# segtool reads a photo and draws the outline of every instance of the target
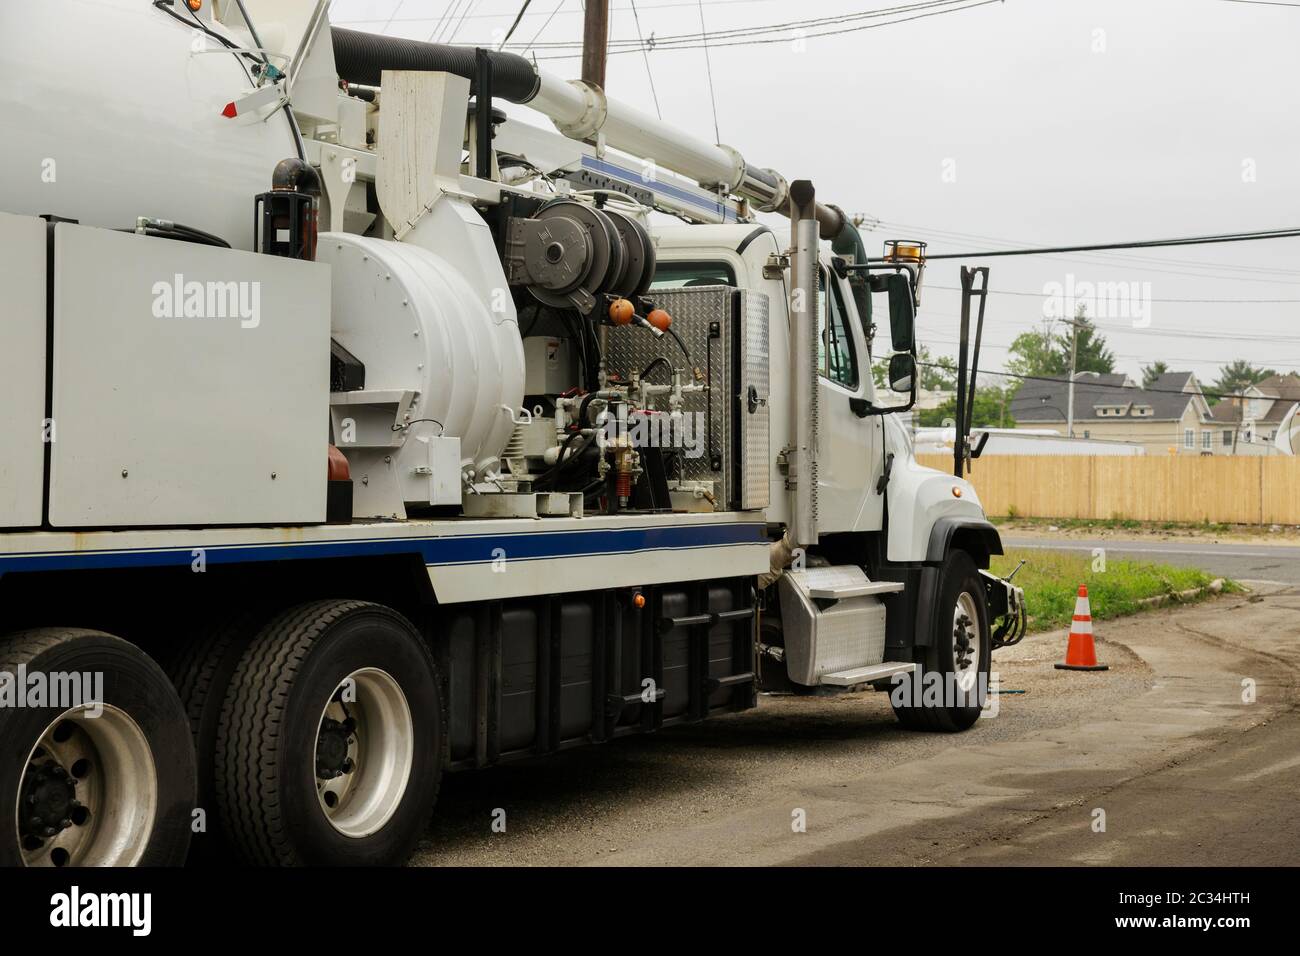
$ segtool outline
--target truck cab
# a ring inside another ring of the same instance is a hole
[[[874,380],[872,365],[888,359],[891,341],[888,311],[837,271],[834,253],[823,247],[819,263],[818,340],[819,532],[830,535],[888,532],[887,558],[899,562],[927,560],[931,523],[938,518],[983,522],[984,514],[976,490],[970,482],[920,465],[915,459],[909,430],[895,413],[872,414],[874,408],[903,405],[907,397]],[[782,266],[785,247],[772,229],[758,224],[731,225],[673,225],[653,230],[660,260],[652,289],[729,285],[762,293],[770,303],[769,327],[772,356],[790,355],[789,271]],[[789,519],[787,476],[780,460],[774,457],[771,474],[772,491],[768,522],[783,523]],[[790,379],[780,359],[774,359],[770,402],[775,409],[791,409]],[[771,424],[772,448],[779,451],[790,444],[791,415],[774,415]],[[879,487],[890,457],[889,495]]]
[[[915,460],[909,431],[887,407],[902,407],[906,399],[873,379],[872,368],[900,339],[889,326],[890,311],[873,305],[869,284],[850,280],[837,256],[823,246],[818,256],[816,418],[817,499],[816,524],[818,544],[801,553],[785,575],[774,564],[771,610],[779,613],[780,624],[770,623],[763,652],[777,673],[773,686],[845,686],[894,678],[936,648],[929,632],[939,619],[930,612],[953,576],[976,571],[989,585],[978,597],[984,607],[968,616],[985,620],[1014,616],[1018,595],[998,585],[987,571],[991,555],[1002,551],[996,534],[986,520],[975,489],[967,480],[924,467]],[[724,285],[762,293],[770,302],[769,331],[773,358],[770,391],[773,407],[792,411],[771,420],[773,457],[768,522],[787,527],[792,518],[788,451],[793,441],[793,421],[805,406],[792,395],[792,318],[789,261],[776,234],[765,225],[670,225],[654,231],[659,259],[653,290]],[[985,669],[990,648],[1010,632],[1004,626],[981,657]],[[951,722],[953,726],[968,724],[972,711],[968,707]],[[841,638],[831,646],[824,636],[836,627]],[[879,640],[868,637],[874,628],[882,632]],[[877,336],[876,314],[884,316]]]

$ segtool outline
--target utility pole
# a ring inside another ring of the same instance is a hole
[[[1075,379],[1077,360],[1078,328],[1079,321],[1077,318],[1071,321],[1072,333],[1071,356],[1068,390],[1067,409],[1067,437],[1073,438],[1074,402]]]
[[[582,65],[582,80],[604,90],[606,81],[606,65],[609,30],[609,0],[586,0],[585,8]]]

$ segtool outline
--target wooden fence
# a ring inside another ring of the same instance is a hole
[[[971,479],[988,514],[1054,518],[1127,519],[1154,521],[1300,525],[1300,457],[1167,456],[1161,455],[1112,457],[989,455],[973,462]],[[920,463],[951,473],[952,456],[921,455]]]

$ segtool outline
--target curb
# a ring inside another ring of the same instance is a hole
[[[1135,603],[1144,607],[1157,607],[1172,603],[1178,603],[1208,594],[1219,594],[1223,592],[1224,578],[1216,578],[1204,587],[1188,589],[1183,591],[1166,594],[1157,595],[1139,600]]]

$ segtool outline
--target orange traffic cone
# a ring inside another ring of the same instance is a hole
[[[1090,608],[1086,585],[1080,585],[1068,641],[1065,662],[1054,664],[1057,669],[1094,671],[1107,670],[1109,665],[1098,664],[1095,651],[1092,629]]]

